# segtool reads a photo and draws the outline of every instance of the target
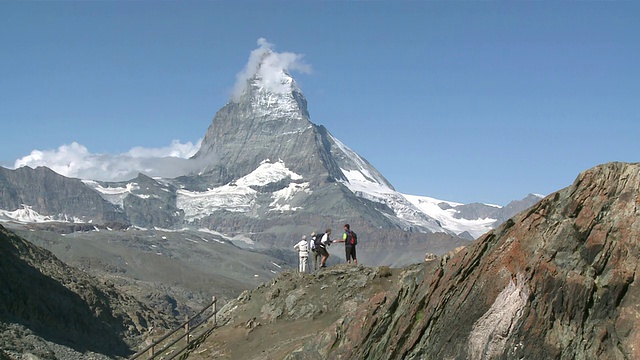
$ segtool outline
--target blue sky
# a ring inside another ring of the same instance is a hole
[[[228,102],[236,78],[261,37],[275,45],[275,51],[300,54],[313,71],[293,74],[307,99],[312,122],[326,126],[331,133],[374,165],[400,192],[466,203],[484,202],[502,205],[531,193],[548,194],[571,184],[580,171],[611,161],[640,162],[640,2],[555,2],[287,1],[163,1],[20,2],[0,1],[0,119],[1,123],[0,164],[8,168],[38,149],[48,162],[78,161],[78,152],[92,155],[91,159],[125,159],[135,154],[184,156],[203,137],[216,111]]]

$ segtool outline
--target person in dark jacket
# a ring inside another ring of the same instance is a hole
[[[350,230],[350,224],[344,224],[344,232],[341,240],[334,241],[337,243],[341,242],[345,243],[345,252],[347,263],[350,264],[352,258],[354,264],[357,265],[356,249],[357,239],[355,233]]]
[[[321,259],[322,255],[315,245],[316,243],[316,237],[321,237],[324,235],[321,233],[317,234],[313,231],[311,234],[311,239],[309,243],[312,251],[313,261],[313,266],[312,270],[316,272],[319,268],[321,263]]]

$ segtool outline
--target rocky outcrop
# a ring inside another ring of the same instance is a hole
[[[547,197],[532,208],[487,234],[453,257],[444,265],[431,261],[416,273],[404,279],[404,286],[397,294],[388,296],[375,311],[353,319],[340,333],[351,333],[357,327],[360,341],[354,343],[348,338],[338,338],[332,348],[334,357],[381,359],[480,359],[493,358],[516,359],[562,359],[583,358],[634,359],[640,357],[640,329],[636,321],[640,314],[640,293],[637,269],[640,252],[639,232],[640,228],[640,164],[609,163],[581,173],[573,185]]]
[[[343,266],[322,271],[314,276],[281,277],[265,287],[244,294],[228,308],[226,320],[230,325],[252,315],[261,324],[239,338],[257,347],[244,358],[341,359],[640,359],[640,327],[636,321],[640,316],[640,292],[637,267],[640,250],[640,164],[610,163],[590,169],[579,175],[574,184],[545,198],[529,210],[520,214],[456,253],[407,268],[400,273],[388,272],[388,281],[380,281],[387,272],[380,268],[373,270]],[[295,336],[278,332],[278,326],[305,318],[305,326],[298,326]],[[222,330],[216,340],[204,344],[234,343]],[[271,334],[270,343],[261,345],[256,337]],[[221,353],[222,358],[233,358],[233,352]]]
[[[292,355],[296,358],[311,359],[332,359],[332,346],[344,335],[341,331],[346,324],[350,324],[355,315],[372,311],[384,301],[386,292],[393,293],[398,287],[398,280],[401,273],[410,272],[415,270],[403,270],[384,267],[373,268],[348,265],[340,265],[326,268],[313,274],[303,274],[287,271],[277,278],[250,291],[245,291],[236,299],[228,303],[220,310],[217,320],[221,327],[215,330],[212,335],[188,356],[189,359],[282,359]]]

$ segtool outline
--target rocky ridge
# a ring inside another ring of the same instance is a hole
[[[228,323],[201,345],[201,355],[219,348],[222,358],[234,358],[231,348],[240,344],[252,344],[256,350],[246,358],[322,359],[326,358],[373,359],[523,359],[567,359],[580,358],[640,359],[640,330],[636,321],[640,315],[640,293],[637,270],[640,253],[640,164],[608,163],[580,173],[573,185],[548,196],[530,209],[521,213],[460,251],[395,273],[384,270],[341,266],[323,271],[316,275],[284,276],[265,286],[244,294],[225,308]],[[286,327],[297,323],[304,319],[303,325],[297,325],[295,336],[284,332]],[[267,345],[259,342],[260,335],[271,335]],[[194,352],[191,358],[204,358]]]
[[[189,354],[188,359],[282,359],[295,352],[305,343],[313,342],[315,337],[320,337],[323,345],[305,352],[306,358],[313,359],[327,358],[331,355],[327,350],[339,335],[340,328],[351,321],[355,313],[368,310],[364,308],[373,299],[380,301],[380,294],[388,292],[392,293],[399,289],[399,279],[416,269],[397,269],[385,267],[374,268],[344,264],[326,268],[312,274],[302,274],[291,271],[284,272],[279,277],[252,290],[243,292],[238,298],[226,304],[219,312],[218,321],[223,326],[213,331],[207,339]]]

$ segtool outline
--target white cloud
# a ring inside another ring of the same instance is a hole
[[[190,142],[183,144],[177,140],[173,140],[169,146],[158,148],[151,148],[135,147],[128,151],[126,154],[132,157],[166,157],[189,158],[195,154],[198,150],[200,148],[201,140],[194,144]]]
[[[282,82],[284,73],[290,71],[298,71],[304,73],[311,73],[311,66],[303,62],[303,55],[288,52],[278,53],[273,50],[274,45],[263,38],[257,40],[259,47],[251,52],[248,62],[243,71],[237,75],[232,95],[232,100],[236,102],[245,91],[248,80],[256,74],[260,85],[270,91],[281,93],[289,89],[288,85]]]
[[[189,160],[200,148],[201,140],[194,144],[190,142],[184,143],[174,140],[169,146],[158,148],[148,148],[136,147],[125,153],[116,155],[106,154],[93,154],[84,146],[75,142],[61,146],[53,150],[33,150],[30,154],[15,161],[14,168],[26,166],[33,168],[40,166],[45,166],[62,175],[75,178],[108,181],[118,181],[127,180],[136,177],[138,173],[143,173],[149,176],[171,178],[197,171],[203,167],[205,159],[201,160]]]

